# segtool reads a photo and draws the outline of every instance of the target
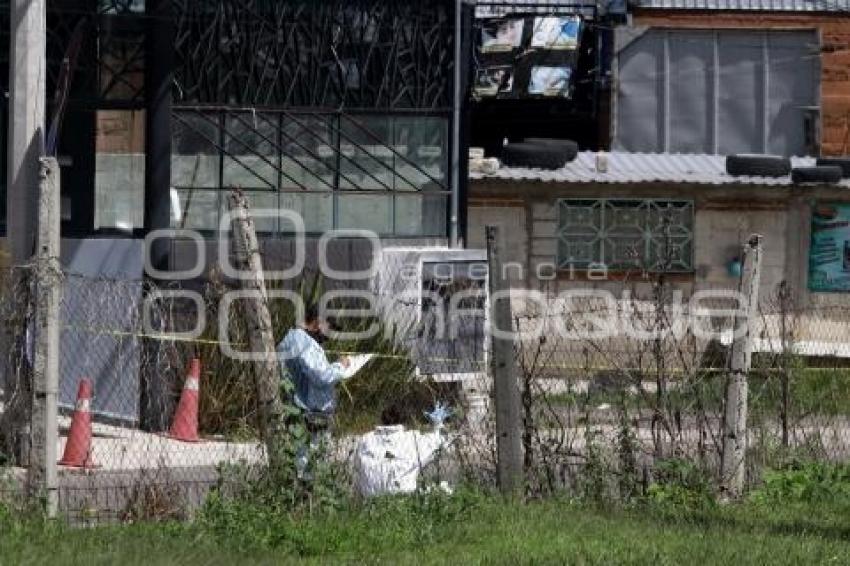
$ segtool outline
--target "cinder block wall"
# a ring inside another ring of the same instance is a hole
[[[473,182],[469,218],[469,245],[483,247],[483,232],[485,224],[499,224],[505,233],[506,261],[521,262],[524,277],[512,281],[514,286],[555,291],[571,288],[595,288],[608,290],[617,295],[626,287],[641,295],[650,293],[652,282],[630,275],[626,283],[620,274],[612,274],[609,281],[589,281],[582,272],[559,271],[552,276],[550,266],[557,264],[558,198],[670,198],[694,200],[694,273],[669,275],[668,279],[686,294],[699,289],[737,287],[737,280],[728,273],[728,263],[740,253],[741,245],[750,234],[761,234],[764,238],[764,252],[760,294],[764,298],[775,296],[780,282],[786,281],[794,293],[795,303],[803,307],[850,306],[850,293],[812,293],[808,291],[808,252],[811,228],[811,204],[819,200],[849,201],[846,189],[838,187],[800,187],[658,184],[567,184],[520,181],[481,180]]]
[[[500,227],[500,237],[502,241],[503,257],[503,264],[509,264],[505,270],[509,283],[514,287],[524,287],[526,278],[524,272],[527,263],[528,229],[526,205],[523,199],[500,199],[477,201],[468,210],[468,232],[467,247],[475,249],[486,249],[485,234],[485,226],[494,225]]]
[[[816,14],[788,13],[695,11],[675,10],[638,10],[634,12],[633,24],[639,26],[708,29],[767,29],[786,30],[817,29],[821,36],[821,152],[825,155],[845,155],[850,153],[850,13],[828,13]]]

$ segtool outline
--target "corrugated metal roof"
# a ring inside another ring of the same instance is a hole
[[[661,154],[614,152],[607,153],[607,170],[603,172],[597,170],[597,152],[580,152],[575,160],[558,170],[504,167],[491,174],[470,173],[470,179],[492,179],[565,183],[666,183],[727,184],[746,184],[784,186],[792,184],[790,176],[775,178],[769,177],[731,176],[725,172],[725,156],[701,154]],[[815,158],[791,158],[794,167],[815,165]],[[850,179],[841,180],[841,186],[850,188]]]
[[[661,9],[706,10],[751,11],[779,11],[802,12],[837,12],[850,11],[850,0],[634,0],[634,5],[644,8]]]

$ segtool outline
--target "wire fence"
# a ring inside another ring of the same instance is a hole
[[[517,325],[536,323],[548,317],[538,337],[522,341],[517,354],[523,390],[526,471],[530,490],[545,494],[562,489],[595,490],[595,496],[627,498],[646,492],[660,463],[673,460],[693,465],[718,484],[733,317],[729,311],[715,306],[715,315],[686,306],[675,308],[663,285],[646,297],[631,297],[606,305],[558,313],[558,305],[551,305],[546,316],[534,313],[517,316]],[[758,482],[765,468],[782,466],[794,460],[847,461],[850,456],[850,367],[846,343],[850,312],[848,308],[796,308],[790,302],[788,289],[781,287],[776,296],[762,297],[753,329],[753,366],[749,374],[747,476],[749,486]],[[603,312],[616,322],[617,332],[598,337],[587,331],[578,337],[551,330],[552,323],[568,321],[572,330],[592,320],[599,326]]]
[[[228,469],[259,469],[267,464],[257,405],[255,362],[238,359],[250,347],[243,302],[231,298],[238,285],[214,270],[202,281],[167,284],[65,273],[62,279],[58,453],[63,456],[68,444],[81,380],[91,380],[92,437],[86,460],[79,466],[60,466],[59,512],[75,522],[126,521],[191,517]],[[728,357],[733,321],[729,310],[681,305],[666,285],[656,285],[650,295],[610,298],[585,295],[565,301],[563,296],[513,294],[515,359],[522,406],[521,432],[527,495],[542,496],[564,491],[597,497],[630,498],[646,492],[659,473],[659,463],[684,460],[718,481]],[[401,424],[416,431],[429,429],[424,413],[441,401],[452,409],[443,448],[424,471],[422,481],[495,487],[497,465],[486,278],[473,277],[470,264],[452,278],[433,277],[421,269],[415,278],[405,279],[397,266],[384,265],[367,282],[333,282],[311,270],[285,282],[268,282],[275,341],[296,325],[298,300],[311,304],[332,291],[350,291],[337,299],[334,327],[349,334],[333,336],[323,345],[331,358],[368,353],[374,356],[354,377],[341,383],[329,458],[345,471],[337,480],[352,494],[358,488],[352,459],[362,435],[380,425]],[[752,486],[763,470],[792,460],[848,461],[850,449],[850,308],[798,307],[785,287],[761,299],[755,330],[753,368],[749,376],[747,478]],[[33,286],[28,268],[5,270],[0,278],[0,313],[3,317],[2,433],[0,499],[24,492],[30,456],[26,447],[32,398],[28,377],[32,361]],[[197,441],[175,438],[172,433],[193,358],[199,360]]]

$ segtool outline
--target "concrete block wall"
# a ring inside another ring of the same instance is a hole
[[[488,222],[510,227],[510,260],[521,262],[526,276],[513,284],[531,289],[557,292],[564,289],[589,288],[606,289],[619,296],[625,288],[634,291],[638,296],[649,295],[653,286],[650,279],[643,280],[631,275],[626,283],[621,280],[591,281],[582,273],[562,270],[552,275],[551,267],[557,265],[558,197],[579,197],[688,198],[695,203],[694,236],[694,273],[670,275],[668,279],[686,294],[699,289],[729,289],[737,287],[739,281],[728,273],[728,263],[740,253],[742,243],[751,234],[761,234],[764,239],[763,269],[760,293],[764,300],[775,300],[779,282],[786,281],[793,293],[794,304],[804,308],[837,306],[850,307],[850,293],[813,293],[808,291],[808,260],[812,204],[820,200],[847,201],[846,190],[839,187],[783,187],[639,184],[604,184],[590,185],[523,182],[482,182],[472,183],[469,223],[470,244],[483,247],[483,226]]]
[[[742,244],[750,234],[759,234],[763,236],[763,252],[760,296],[765,297],[775,296],[777,286],[780,282],[787,279],[786,268],[786,239],[788,219],[788,210],[784,207],[771,210],[746,210],[700,209],[696,210],[694,227],[696,283],[699,288],[736,288],[738,280],[729,274],[728,265],[734,258],[740,256]]]
[[[470,206],[468,210],[468,232],[467,247],[475,249],[486,249],[485,235],[484,231],[487,225],[494,225],[499,227],[504,251],[503,264],[511,263],[523,267],[523,270],[510,265],[506,270],[508,281],[513,287],[525,287],[525,269],[528,257],[528,238],[527,211],[521,204],[506,202],[497,202],[484,206]]]

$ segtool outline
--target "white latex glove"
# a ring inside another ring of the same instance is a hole
[[[448,407],[440,402],[436,402],[432,412],[425,412],[425,415],[437,430],[441,429],[444,425],[444,421],[451,416],[452,412]]]

